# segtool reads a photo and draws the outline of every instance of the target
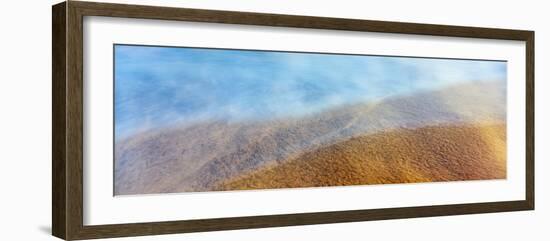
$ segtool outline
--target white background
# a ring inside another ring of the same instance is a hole
[[[0,240],[56,240],[50,236],[51,202],[50,188],[51,170],[51,67],[50,6],[54,1],[13,1],[3,4],[0,23],[2,31],[0,49],[1,69],[0,108],[2,115],[0,119],[0,159],[3,164],[0,173],[0,182],[2,194],[0,209]],[[133,238],[127,240],[332,240],[344,238],[348,240],[382,239],[389,240],[405,239],[412,240],[484,240],[548,240],[547,224],[550,220],[550,188],[544,186],[550,181],[547,171],[550,167],[547,161],[550,155],[543,136],[549,134],[549,127],[542,124],[550,122],[548,108],[537,108],[536,194],[537,211],[529,212],[503,213],[415,219],[277,228]],[[451,3],[440,1],[387,1],[368,3],[361,1],[296,1],[288,0],[270,1],[178,1],[168,0],[163,3],[189,7],[356,18],[418,22],[524,29],[536,30],[536,102],[539,107],[550,100],[548,96],[543,95],[549,88],[547,80],[550,76],[550,70],[543,68],[550,63],[549,51],[550,43],[550,28],[544,23],[550,21],[544,1],[518,1],[511,3],[500,1],[462,1]]]
[[[405,35],[322,30],[201,23],[177,22],[96,17],[87,17],[84,22],[84,219],[84,225],[93,225],[243,216],[349,210],[464,203],[525,200],[525,119],[517,117],[525,114],[525,42]],[[140,44],[172,46],[192,46],[243,49],[259,49],[318,52],[443,57],[474,59],[490,59],[507,60],[508,87],[507,106],[507,150],[507,180],[494,180],[386,185],[373,185],[321,188],[257,190],[251,191],[189,193],[165,195],[142,195],[113,197],[113,99],[113,61],[113,43]],[[148,210],[143,213],[135,210]]]

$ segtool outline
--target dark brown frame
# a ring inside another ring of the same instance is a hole
[[[530,210],[534,209],[534,31],[468,27],[364,20],[238,12],[159,7],[72,1],[68,1],[52,6],[52,95],[53,112],[52,159],[52,232],[54,236],[68,240],[163,234],[285,226],[348,222],[405,218]],[[83,64],[83,16],[101,16],[219,23],[306,28],[410,34],[491,39],[517,40],[526,42],[526,158],[526,187],[525,200],[463,204],[341,211],[210,219],[87,226],[83,225]]]

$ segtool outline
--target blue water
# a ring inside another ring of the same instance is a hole
[[[224,120],[231,121],[258,120],[301,116],[340,105],[371,101],[384,97],[408,94],[462,83],[480,81],[506,81],[506,62],[498,61],[465,60],[324,54],[231,50],[115,45],[115,136],[119,138],[144,130],[182,122],[190,122],[202,120]]]

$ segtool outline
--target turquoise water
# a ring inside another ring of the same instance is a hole
[[[294,117],[321,111],[337,106],[371,101],[385,97],[409,94],[420,91],[433,90],[462,83],[480,81],[506,81],[506,61],[468,60],[327,54],[213,49],[115,45],[114,49],[115,71],[115,136],[119,138],[139,131],[177,123],[211,120],[242,121]]]

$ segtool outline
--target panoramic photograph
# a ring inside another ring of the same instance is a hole
[[[507,61],[319,53],[114,44],[114,195],[126,195],[325,187],[506,179],[506,121]]]

